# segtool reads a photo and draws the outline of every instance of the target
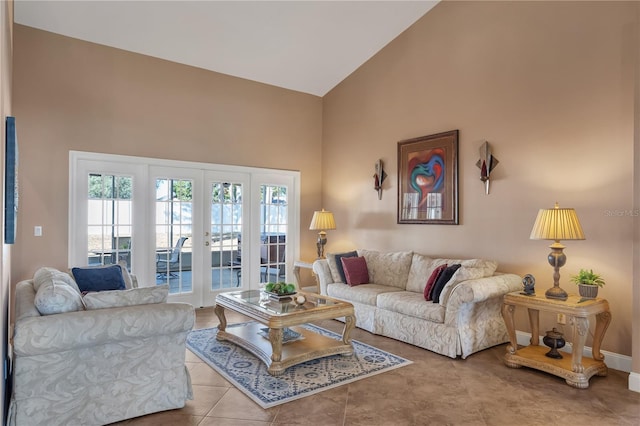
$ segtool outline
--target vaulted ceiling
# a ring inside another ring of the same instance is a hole
[[[438,1],[172,1],[158,0],[128,1],[101,1],[15,0],[15,23],[71,37],[306,93],[321,96],[325,94],[436,5]]]

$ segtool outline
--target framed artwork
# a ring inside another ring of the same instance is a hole
[[[8,116],[5,123],[6,135],[5,170],[5,237],[4,239],[6,244],[14,244],[16,235],[17,223],[18,199],[18,151],[16,129],[15,117]]]
[[[458,130],[455,130],[398,142],[398,224],[458,224]]]

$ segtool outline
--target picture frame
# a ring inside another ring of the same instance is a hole
[[[15,117],[7,116],[5,122],[5,141],[6,145],[5,158],[5,218],[4,229],[5,233],[4,240],[5,244],[14,244],[16,239],[17,225],[18,201],[18,149],[16,127]]]
[[[397,224],[435,224],[458,225],[458,129],[441,133],[405,140],[398,142],[398,191]]]

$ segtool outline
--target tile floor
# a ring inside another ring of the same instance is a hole
[[[355,328],[353,338],[412,360],[412,365],[365,379],[266,410],[262,409],[189,351],[186,358],[192,379],[195,398],[182,409],[153,414],[117,423],[129,426],[163,425],[236,426],[296,425],[332,426],[345,425],[499,425],[640,425],[640,393],[628,391],[628,374],[610,369],[608,377],[593,377],[587,390],[572,389],[560,378],[536,370],[507,368],[501,361],[505,344],[475,354],[464,360],[455,360],[409,345]],[[196,311],[196,328],[214,327],[219,323],[211,307]],[[342,324],[336,321],[322,321],[317,324],[340,333]],[[229,315],[229,323],[246,321],[245,317]]]

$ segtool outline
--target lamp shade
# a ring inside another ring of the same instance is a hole
[[[323,209],[320,211],[315,211],[313,215],[309,230],[332,230],[336,229],[336,226],[333,214],[330,212]]]
[[[561,240],[585,240],[584,234],[576,213],[573,208],[559,208],[558,202],[553,209],[540,209],[530,235],[530,239],[539,239],[560,241]]]

